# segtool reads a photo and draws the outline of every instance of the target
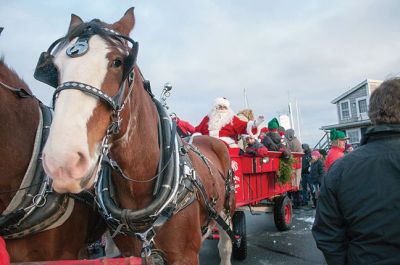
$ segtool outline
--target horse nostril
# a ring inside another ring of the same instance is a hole
[[[77,166],[84,166],[88,161],[87,157],[84,153],[80,152],[77,152],[78,159],[77,160]]]

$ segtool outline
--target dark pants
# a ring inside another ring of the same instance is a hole
[[[309,190],[311,190],[312,189],[310,177],[310,174],[306,174],[302,173],[301,183],[300,183],[302,187],[302,192],[303,202],[307,204],[310,199]]]
[[[311,186],[311,192],[313,204],[314,207],[316,207],[317,201],[319,194],[321,184],[317,181],[313,181],[312,185]]]

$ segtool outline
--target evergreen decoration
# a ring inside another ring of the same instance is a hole
[[[291,155],[290,154],[289,158],[280,158],[280,161],[279,170],[277,173],[277,182],[282,185],[288,183],[290,180],[291,182],[291,177],[294,173],[293,164],[297,163],[298,161]]]

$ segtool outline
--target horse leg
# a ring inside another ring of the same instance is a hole
[[[229,236],[224,229],[217,224],[220,238],[218,244],[219,253],[221,261],[220,265],[231,265],[232,244],[232,242]],[[232,230],[232,226],[231,217],[226,215],[225,211],[221,211],[221,217],[228,222],[228,223]]]

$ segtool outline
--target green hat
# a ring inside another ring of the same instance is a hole
[[[268,129],[278,129],[280,125],[279,124],[279,120],[278,122],[277,118],[273,118],[272,120],[268,122]]]
[[[339,130],[333,129],[331,129],[330,132],[330,140],[334,141],[335,140],[344,140],[348,139],[348,136],[347,138],[345,132]]]

